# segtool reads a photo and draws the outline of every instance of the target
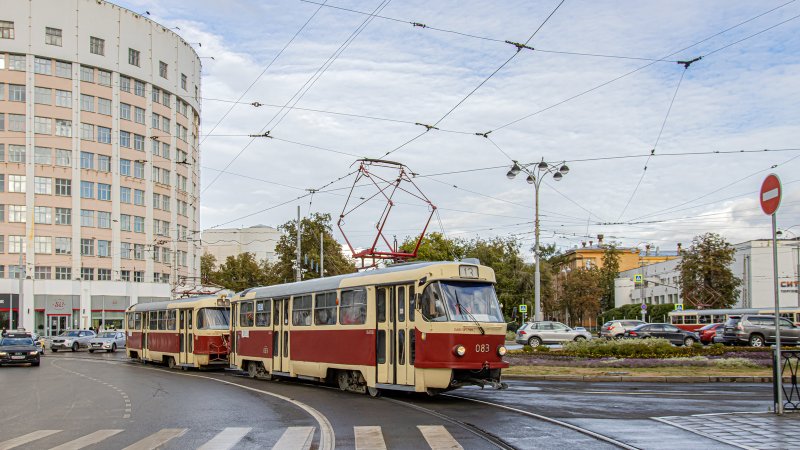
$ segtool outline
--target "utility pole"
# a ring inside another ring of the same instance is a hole
[[[324,278],[324,231],[320,233],[320,263],[319,270],[320,278]]]
[[[296,241],[296,281],[298,282],[302,280],[302,274],[301,251],[301,214],[300,207],[298,204],[297,211]]]
[[[19,262],[19,266],[20,270],[19,275],[20,276],[19,283],[18,297],[17,308],[18,313],[17,326],[19,327],[22,309],[22,301],[26,269],[23,263],[23,253],[20,247]],[[12,303],[9,306],[9,332],[13,330],[12,324],[13,312]]]

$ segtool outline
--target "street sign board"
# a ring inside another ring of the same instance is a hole
[[[683,304],[682,304],[679,303],[674,305],[674,310],[677,311],[683,311]]]
[[[764,180],[761,187],[759,197],[762,210],[766,215],[771,215],[775,213],[781,203],[782,190],[780,181],[776,174],[770,174]]]
[[[647,304],[643,303],[642,302],[641,307],[642,311],[646,311],[647,309]]]
[[[642,274],[636,274],[635,273],[634,278],[635,283],[641,283],[643,279],[643,278]]]
[[[522,304],[518,306],[519,311],[523,313],[526,313],[527,311],[527,305],[523,304]]]

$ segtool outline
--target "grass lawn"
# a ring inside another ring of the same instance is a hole
[[[644,368],[598,368],[576,367],[546,366],[529,366],[517,365],[503,370],[503,375],[628,375],[633,376],[637,375],[644,376],[772,376],[771,368],[731,368],[709,367],[666,367]]]

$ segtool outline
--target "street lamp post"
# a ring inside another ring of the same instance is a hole
[[[529,163],[520,165],[517,161],[513,161],[513,165],[507,174],[507,178],[514,179],[519,172],[524,172],[528,174],[526,181],[534,186],[535,190],[535,243],[534,252],[535,274],[534,315],[534,321],[541,321],[542,319],[540,296],[540,286],[541,282],[540,269],[540,255],[539,236],[540,232],[539,217],[539,190],[541,182],[547,174],[552,174],[554,181],[560,181],[570,170],[564,162],[559,163],[552,163],[546,162],[542,159],[539,163]],[[528,168],[535,166],[535,171],[538,171],[538,177],[533,171]]]

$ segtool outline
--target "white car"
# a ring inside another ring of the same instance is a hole
[[[104,331],[89,341],[89,352],[105,350],[107,352],[114,352],[119,348],[125,348],[126,342],[126,336],[124,332],[120,331]]]
[[[559,344],[572,341],[583,341],[591,339],[591,334],[585,330],[582,331],[571,328],[559,322],[549,321],[543,321],[541,322],[529,322],[522,326],[517,332],[515,341],[520,344],[526,344],[535,347],[545,344]]]
[[[644,321],[638,320],[618,319],[620,320],[614,320],[604,323],[600,330],[599,337],[608,339],[621,338],[624,336],[625,332],[645,323]]]

